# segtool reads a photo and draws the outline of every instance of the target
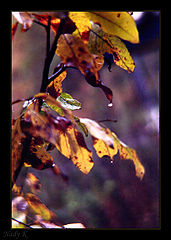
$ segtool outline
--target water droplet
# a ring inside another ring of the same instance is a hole
[[[112,165],[113,161],[113,160],[110,161]]]
[[[108,107],[112,107],[113,105],[114,104],[110,103],[109,102]]]

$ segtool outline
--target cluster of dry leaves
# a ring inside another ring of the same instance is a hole
[[[22,167],[33,167],[40,170],[50,168],[65,180],[68,179],[60,170],[53,160],[50,151],[55,148],[66,157],[72,160],[73,164],[84,174],[88,174],[94,165],[92,151],[87,147],[85,139],[90,133],[92,139],[92,144],[96,152],[99,157],[108,156],[111,161],[118,152],[121,159],[128,159],[132,160],[135,166],[136,176],[142,179],[144,175],[145,170],[138,157],[135,150],[130,148],[119,140],[115,133],[101,124],[93,120],[85,118],[79,118],[73,114],[73,110],[81,108],[81,103],[68,94],[63,92],[62,87],[62,83],[66,76],[66,71],[67,67],[73,67],[78,69],[85,77],[86,81],[94,87],[100,87],[104,92],[111,104],[112,100],[112,92],[108,87],[104,86],[100,78],[99,71],[102,67],[104,63],[104,53],[107,52],[113,55],[114,62],[119,66],[129,72],[133,72],[135,66],[134,62],[125,45],[121,40],[122,39],[135,43],[139,43],[139,37],[135,22],[128,12],[69,12],[68,14],[61,12],[40,14],[24,12],[14,12],[13,14],[17,21],[12,28],[12,36],[14,36],[19,22],[22,26],[21,31],[27,31],[35,23],[51,28],[57,36],[61,21],[65,18],[65,23],[57,41],[56,53],[61,59],[63,70],[49,81],[46,87],[46,91],[39,93],[24,101],[23,110],[19,117],[12,121],[12,172],[13,192],[18,195],[15,200],[19,199],[17,204],[25,203],[25,210],[29,206],[35,213],[38,217],[33,225],[39,227],[51,228],[84,227],[82,224],[58,226],[54,215],[38,198],[34,193],[29,193],[22,197],[16,185],[16,180]],[[40,187],[35,176],[28,176],[32,192]],[[22,224],[13,220],[14,228],[17,224],[21,227]],[[17,214],[15,204],[13,210],[15,218]],[[24,220],[27,210],[21,212]]]

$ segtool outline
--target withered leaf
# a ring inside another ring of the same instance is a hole
[[[69,126],[61,131],[60,131],[58,144],[56,144],[57,149],[65,156],[70,159],[71,159],[75,166],[81,171],[85,174],[88,174],[94,164],[92,158],[92,153],[87,147],[82,134],[76,129],[71,126],[73,125],[71,125]]]
[[[88,49],[86,44],[82,41],[82,39],[73,35],[69,34],[64,34],[59,37],[56,53],[60,56],[60,57],[63,63],[68,66],[73,67],[77,67],[85,77],[86,80],[91,86],[96,87],[100,87],[104,92],[109,101],[112,102],[112,92],[108,87],[104,86],[99,78],[99,74],[98,72],[102,65],[103,60],[101,58],[100,62],[101,66],[99,68],[99,60],[95,56],[90,53]]]
[[[47,152],[43,146],[44,145],[38,145],[35,138],[32,138],[30,144],[28,143],[26,147],[25,145],[24,152],[24,159],[27,164],[29,164],[33,167],[40,170],[52,167],[53,163],[53,159],[51,155]]]
[[[21,126],[21,121],[20,117],[18,118],[17,118],[12,129],[12,181],[14,184],[18,174],[18,172],[21,168],[23,164],[22,157],[21,158],[23,148],[23,144],[25,137],[25,136],[22,131]]]
[[[97,80],[98,78],[98,72],[95,66],[95,62],[93,55],[90,54],[87,47],[84,43],[80,38],[70,34],[62,34],[59,39],[58,41],[56,53],[59,55],[63,63],[67,65],[68,66],[72,66],[76,67],[85,75],[87,71],[91,71],[96,77]]]
[[[80,118],[80,121],[85,124],[89,132],[92,136],[93,144],[94,149],[95,147],[96,152],[99,157],[108,156],[110,157],[111,161],[113,161],[113,157],[119,152],[120,158],[125,160],[129,159],[133,161],[135,168],[137,178],[138,176],[141,180],[142,179],[145,173],[145,169],[140,161],[136,152],[134,149],[130,148],[121,141],[118,138],[114,132],[112,132],[107,128],[101,126],[96,122],[92,120],[88,119]]]
[[[102,31],[100,27],[96,24],[92,24],[92,31],[90,32],[89,45],[88,44],[90,52],[94,53],[95,54],[103,54],[106,52],[110,53],[114,55],[114,61],[116,64],[117,65],[126,70],[129,72],[133,72],[135,67],[135,64],[126,46],[118,37],[114,36],[113,36]]]
[[[61,94],[62,90],[62,81],[66,78],[67,72],[65,71],[63,72],[57,77],[47,86],[46,91],[47,92],[53,97],[56,98]]]
[[[71,19],[67,17],[63,14],[63,17],[61,12],[61,17],[60,14],[56,13],[52,14],[49,12],[48,11],[46,15],[46,13],[44,14],[37,14],[33,13],[33,14],[37,20],[40,20],[38,21],[46,26],[48,26],[49,17],[51,18],[50,25],[51,29],[56,33],[58,32],[59,25],[61,21],[60,17],[63,18],[64,16],[65,20],[65,24],[63,28],[62,33],[71,33],[75,31],[76,27],[74,23]]]

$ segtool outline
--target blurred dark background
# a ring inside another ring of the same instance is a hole
[[[93,152],[94,167],[88,175],[83,174],[67,159],[56,150],[52,152],[55,162],[60,168],[69,178],[69,183],[67,184],[59,177],[55,176],[50,169],[41,171],[31,168],[26,171],[31,172],[40,179],[42,186],[42,191],[38,194],[43,203],[52,211],[57,215],[63,224],[74,222],[81,222],[88,228],[158,228],[160,225],[160,197],[159,184],[160,182],[159,143],[159,50],[160,43],[159,38],[160,12],[142,12],[136,20],[137,27],[139,31],[140,40],[140,44],[132,44],[125,42],[135,62],[135,71],[131,74],[112,63],[111,73],[108,70],[106,63],[100,71],[100,76],[105,85],[111,88],[113,92],[113,107],[107,107],[108,102],[104,94],[100,89],[91,87],[85,80],[83,75],[78,71],[74,69],[68,69],[67,76],[63,83],[63,91],[69,93],[82,103],[82,109],[75,111],[75,115],[92,119],[97,121],[104,119],[116,119],[117,123],[109,122],[105,122],[105,125],[115,132],[120,139],[129,146],[136,150],[142,163],[147,171],[141,182],[135,175],[135,170],[132,161],[128,160],[122,161],[117,156],[112,164],[107,157],[100,159],[96,154],[91,145],[91,141],[90,137],[86,138],[87,145]],[[43,67],[46,49],[46,35],[45,30],[41,26],[34,24],[30,30],[24,33],[20,32],[19,26],[12,42],[12,100],[31,97],[40,91]],[[15,104],[12,108],[12,117],[16,118],[21,110],[23,104]],[[26,172],[24,167],[17,181],[19,185],[23,183]],[[51,68],[51,73],[60,60],[56,55]],[[27,192],[27,186],[24,184],[24,191]],[[138,13],[134,13],[132,17],[137,17]],[[53,32],[50,38],[53,39]]]

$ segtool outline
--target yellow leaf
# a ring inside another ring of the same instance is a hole
[[[80,33],[84,32],[85,31],[89,31],[91,28],[90,21],[92,21],[100,26],[102,30],[108,34],[118,37],[131,42],[134,43],[139,43],[139,36],[137,28],[133,18],[131,17],[129,13],[125,12],[71,12],[70,11],[69,16],[75,23]]]
[[[101,159],[104,156],[109,156],[112,161],[113,159],[113,157],[117,154],[118,150],[117,146],[115,143],[115,148],[112,148],[106,144],[103,140],[92,137],[93,142],[93,146],[95,149],[97,154]]]
[[[85,124],[85,125],[92,136],[98,139],[102,139],[107,145],[113,148],[114,148],[113,143],[113,137],[111,131],[107,128],[102,127],[96,122],[90,119],[84,118],[80,118],[80,122],[84,124]]]
[[[80,33],[85,32],[90,30],[91,26],[91,24],[88,17],[87,18],[86,12],[69,12],[69,18],[73,19],[72,20],[76,25],[76,26],[78,29]]]
[[[31,193],[27,193],[25,197],[25,199],[33,212],[41,216],[42,219],[47,220],[56,220],[56,218],[55,214],[46,207],[37,196]]]
[[[99,24],[102,30],[108,34],[115,36],[116,36],[125,40],[129,41],[133,43],[139,43],[139,36],[137,28],[133,18],[126,12],[86,12],[87,17],[92,21],[97,24]]]
[[[133,72],[135,67],[135,64],[128,50],[123,42],[118,38],[114,36],[108,36],[107,39],[111,46],[110,50],[108,52],[114,53],[115,58],[114,59],[115,64],[126,70],[129,72]]]
[[[84,118],[80,118],[80,122],[84,123],[92,137],[93,142],[93,146],[95,149],[98,156],[102,158],[104,156],[109,156],[111,160],[112,161],[113,161],[113,157],[119,152],[120,156],[121,159],[125,159],[125,160],[129,159],[133,161],[135,168],[137,178],[138,176],[141,180],[145,174],[145,170],[138,157],[135,150],[131,148],[130,148],[121,141],[118,138],[114,132],[112,132],[107,128],[101,126],[96,122],[92,120]]]
[[[117,37],[104,33],[97,24],[92,24],[92,30],[90,34],[89,43],[89,49],[91,53],[98,54],[103,54],[106,52],[113,54],[115,57],[114,56],[114,61],[116,64],[117,65],[126,70],[129,72],[133,72],[135,67],[135,64],[125,44]]]
[[[92,158],[92,153],[87,147],[84,140],[83,136],[78,130],[73,128],[71,124],[68,128],[63,131],[60,131],[58,144],[56,144],[57,149],[65,156],[70,159],[72,159],[72,161],[77,168],[85,174],[88,174],[94,164]]]
[[[140,178],[141,181],[145,173],[145,169],[141,162],[140,161],[136,152],[134,149],[130,148],[125,144],[121,141],[119,140],[115,133],[112,132],[113,138],[114,136],[114,141],[116,142],[118,146],[119,152],[121,159],[125,160],[129,159],[133,161],[135,167],[136,175],[136,176]]]
[[[58,56],[59,55],[63,63],[67,65],[68,66],[73,66],[78,68],[82,73],[82,74],[86,75],[88,71],[94,74],[97,80],[98,78],[98,71],[95,64],[95,59],[93,55],[91,54],[90,53],[86,45],[81,39],[82,38],[74,36],[71,34],[62,34],[59,39],[56,52]]]

